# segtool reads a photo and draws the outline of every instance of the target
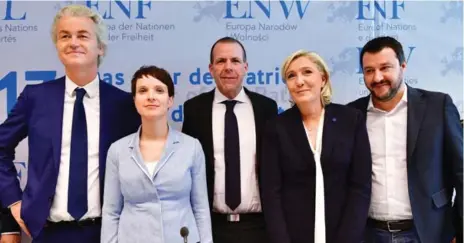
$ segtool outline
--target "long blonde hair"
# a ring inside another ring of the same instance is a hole
[[[327,65],[320,55],[319,56],[316,52],[312,52],[304,50],[298,50],[287,57],[284,61],[281,68],[281,74],[282,80],[286,81],[285,73],[287,72],[290,65],[293,61],[301,57],[305,57],[307,58],[316,65],[318,69],[322,74],[326,81],[325,85],[323,87],[321,93],[321,100],[323,106],[327,105],[331,103],[332,95],[332,89],[330,77],[329,70]]]

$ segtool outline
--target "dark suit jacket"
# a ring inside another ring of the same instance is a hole
[[[207,183],[210,208],[212,211],[212,207],[214,192],[214,180],[215,176],[214,165],[214,153],[212,127],[212,111],[214,96],[214,88],[212,91],[201,94],[185,102],[183,109],[184,109],[184,120],[182,128],[182,132],[187,134],[199,140],[205,154]],[[260,148],[260,134],[261,136],[263,126],[267,120],[277,115],[277,105],[275,101],[269,98],[254,92],[249,91],[245,87],[245,91],[252,103],[255,121],[255,125],[257,150],[257,157],[261,155]],[[259,170],[259,166],[257,163],[257,171]]]
[[[273,243],[307,243],[314,242],[315,200],[316,172],[315,161],[304,128],[301,115],[298,106],[294,106],[267,124],[263,139],[262,151],[266,151],[261,158],[261,172],[263,209],[270,238]],[[324,179],[326,238],[326,243],[359,243],[362,239],[369,208],[371,189],[371,157],[367,131],[361,112],[349,107],[336,104],[329,104],[325,108],[324,124],[322,142],[321,162]]]
[[[407,93],[407,161],[408,187],[414,223],[422,243],[433,243],[450,242],[457,229],[458,242],[462,242],[463,163],[463,132],[459,118],[459,114],[449,95],[417,89],[408,86]],[[349,104],[365,113],[370,99],[368,95]],[[454,207],[451,206],[453,189],[457,191]]]
[[[16,104],[3,124],[0,125],[0,199],[4,207],[8,206],[17,201],[22,200],[21,216],[33,237],[38,236],[46,222],[51,207],[55,192],[60,163],[63,111],[65,92],[65,77],[37,85],[29,85],[25,87],[18,99]],[[131,95],[100,80],[100,120],[99,173],[101,193],[103,195],[103,188],[107,150],[112,143],[123,136],[135,132],[140,123],[140,119],[134,107]],[[15,167],[13,163],[16,145],[27,136],[29,154],[28,163],[28,182],[23,192],[21,191]]]
[[[10,209],[6,208],[3,208],[1,213],[0,232],[3,233],[21,233],[21,230],[19,226],[12,215]]]

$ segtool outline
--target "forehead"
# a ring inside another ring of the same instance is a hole
[[[396,54],[393,49],[386,47],[388,48],[384,48],[380,51],[375,53],[370,53],[368,52],[364,53],[362,61],[363,61],[363,66],[372,65],[382,64],[387,63],[394,63],[399,62],[397,58]]]
[[[96,26],[94,22],[88,17],[81,17],[67,16],[65,15],[58,20],[56,28],[57,32],[58,33],[62,31],[73,32],[85,31],[90,33],[94,33],[96,30]]]
[[[317,67],[315,63],[308,57],[304,56],[302,56],[293,60],[289,65],[287,71],[296,71],[300,69],[307,68],[313,69],[317,69]]]
[[[238,58],[242,59],[243,55],[243,51],[241,47],[238,43],[230,42],[226,42],[224,43],[217,43],[213,50],[213,55],[215,59],[220,58]]]
[[[136,86],[165,86],[167,87],[162,81],[152,76],[147,76],[149,75],[145,76],[144,76],[138,79],[137,80],[136,84],[138,85]]]

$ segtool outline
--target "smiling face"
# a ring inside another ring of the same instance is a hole
[[[168,86],[156,78],[149,76],[144,76],[136,80],[136,83],[134,101],[137,111],[141,115],[142,119],[151,119],[166,118],[168,113],[169,108],[171,108],[173,104],[173,96],[169,97]]]
[[[62,16],[59,20],[56,26],[56,47],[59,58],[65,67],[69,68],[82,67],[98,67],[98,57],[103,56],[104,52],[98,42],[96,32],[96,26],[92,19],[85,17]]]
[[[216,86],[223,95],[231,99],[235,98],[241,90],[244,76],[245,76],[248,70],[248,64],[243,59],[243,52],[242,48],[238,43],[228,42],[219,42],[214,48],[212,54],[212,62],[209,66],[209,70],[215,80]]]
[[[287,69],[285,73],[285,78],[287,87],[292,98],[294,102],[298,105],[305,103],[309,103],[322,102],[321,97],[321,93],[322,89],[326,83],[326,78],[323,74],[318,68],[316,64],[307,57],[302,56],[295,59],[289,64]]]
[[[397,95],[403,81],[403,74],[406,68],[406,64],[404,61],[401,65],[393,49],[387,47],[375,53],[366,52],[362,58],[364,79],[367,89],[369,89],[373,100],[384,102],[390,101],[392,99]]]

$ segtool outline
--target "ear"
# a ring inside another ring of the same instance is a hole
[[[404,62],[400,65],[401,70],[404,72],[406,70],[407,64],[408,63]]]
[[[209,65],[209,72],[212,73],[213,64],[211,62]]]
[[[174,98],[172,95],[170,98],[169,96],[168,103],[168,109],[172,107],[174,102]]]
[[[248,64],[246,61],[244,64],[244,68],[247,73],[248,71]]]
[[[105,51],[102,44],[100,42],[98,45],[98,56],[104,56],[105,52]]]

